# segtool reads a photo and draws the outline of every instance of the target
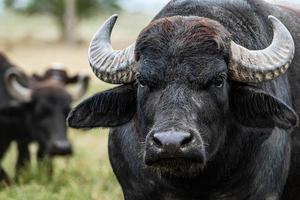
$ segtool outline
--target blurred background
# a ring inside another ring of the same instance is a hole
[[[120,16],[112,36],[113,45],[117,48],[123,48],[133,42],[141,30],[169,0],[153,0],[149,1],[137,0],[18,0],[0,0],[0,51],[8,57],[10,61],[30,74],[35,72],[40,73],[44,72],[51,63],[56,62],[64,63],[69,73],[73,74],[83,71],[90,74],[92,79],[89,90],[85,96],[89,96],[112,86],[100,82],[93,75],[87,60],[87,51],[90,39],[105,19],[116,12]],[[99,129],[83,132],[69,129],[69,136],[74,148],[74,155],[69,158],[54,158],[54,174],[50,181],[43,169],[39,170],[35,160],[26,168],[11,187],[0,190],[0,200],[87,200],[91,199],[104,200],[122,199],[121,190],[113,174],[108,160],[107,145],[107,130]],[[1,164],[11,177],[14,177],[14,168],[16,160],[16,146],[14,143]],[[32,144],[31,149],[32,153],[36,153],[36,146]]]
[[[5,54],[9,60],[30,74],[34,72],[41,73],[53,62],[60,62],[65,64],[67,69],[70,74],[84,71],[90,74],[92,79],[90,87],[86,97],[96,93],[112,86],[101,82],[94,77],[87,62],[87,51],[90,39],[105,19],[114,13],[119,13],[119,19],[112,36],[113,45],[116,49],[125,47],[133,42],[142,28],[146,26],[159,10],[169,1],[166,0],[46,0],[0,0],[0,52]],[[37,169],[36,161],[32,162],[22,173],[12,186],[6,189],[0,190],[0,200],[78,200],[86,200],[90,199],[107,200],[122,199],[122,194],[109,164],[107,149],[107,130],[98,129],[90,131],[82,132],[75,130],[69,130],[69,136],[74,147],[75,153],[71,158],[55,158],[54,176],[50,179],[42,171]],[[12,178],[14,175],[14,166],[16,158],[15,145],[12,145],[2,164]],[[300,0],[288,0],[292,4],[300,4]],[[30,150],[34,153],[37,149],[33,144]],[[268,0],[274,3],[280,3],[282,0]]]

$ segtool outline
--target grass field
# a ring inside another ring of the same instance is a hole
[[[107,150],[107,130],[99,129],[83,132],[70,129],[69,135],[75,151],[74,156],[67,158],[56,158],[54,161],[54,174],[51,179],[47,176],[45,168],[39,169],[35,160],[15,179],[14,168],[16,157],[15,145],[13,144],[2,163],[2,165],[15,182],[9,187],[4,189],[0,189],[0,200],[100,200],[118,200],[123,198],[121,190],[116,180],[109,164]],[[92,78],[91,86],[86,97],[112,86],[98,81],[93,75],[88,65],[87,58],[87,53],[88,41],[99,26],[107,16],[96,17],[92,19],[84,21],[80,24],[78,31],[82,40],[81,44],[74,46],[64,45],[58,41],[58,33],[54,23],[48,16],[21,16],[10,14],[0,18],[0,22],[4,28],[0,29],[0,51],[6,54],[11,61],[25,70],[29,74],[34,73],[41,73],[48,67],[50,63],[59,61],[65,63],[69,72],[73,74],[79,71],[84,71],[90,74]],[[117,48],[122,48],[134,41],[140,30],[151,20],[149,16],[121,14],[120,20],[115,29],[112,40]],[[30,147],[33,154],[36,150],[36,146],[34,144]]]

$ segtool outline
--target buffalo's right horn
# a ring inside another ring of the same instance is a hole
[[[123,50],[113,50],[110,39],[112,30],[114,26],[117,19],[117,15],[113,15],[102,25],[93,38],[90,45],[88,55],[90,64],[95,74],[99,79],[109,83],[116,84],[120,84],[133,82],[135,78],[136,70],[134,54],[135,44],[130,45],[130,46]]]
[[[18,69],[14,67],[13,67],[9,69],[8,69],[5,74],[4,77],[4,81],[7,89],[10,95],[16,99],[22,101],[30,101],[31,99],[32,91],[33,90],[25,86],[29,81],[28,82],[28,77],[21,71]]]

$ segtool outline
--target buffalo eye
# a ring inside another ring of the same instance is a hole
[[[224,85],[226,77],[226,74],[222,74],[224,73],[221,74],[213,80],[213,85],[214,83],[215,87],[220,88],[222,88]]]
[[[219,79],[215,81],[214,84],[217,88],[222,88],[224,84],[224,80],[223,79]]]
[[[144,88],[146,85],[146,83],[142,76],[138,73],[136,76],[137,83],[141,86],[140,87]]]

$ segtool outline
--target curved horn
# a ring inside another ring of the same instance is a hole
[[[30,101],[31,99],[32,91],[33,90],[23,85],[26,85],[21,82],[28,82],[28,77],[22,72],[14,67],[13,67],[9,69],[8,69],[5,74],[4,79],[5,84],[8,91],[11,96],[18,100],[23,101]]]
[[[73,101],[79,100],[85,93],[87,90],[89,82],[89,76],[83,73],[82,73],[78,75],[77,82],[75,86],[75,87],[74,91],[70,92],[71,97]]]
[[[272,80],[285,73],[293,59],[295,50],[295,47],[293,39],[289,31],[278,19],[273,16],[268,16],[269,20],[271,21],[274,33],[272,42],[268,48],[261,50],[249,50],[231,41],[231,51],[229,69],[229,74],[232,79],[241,82],[252,82],[252,83],[265,81]]]
[[[134,55],[135,43],[123,50],[113,50],[110,39],[112,30],[114,26],[117,19],[117,15],[113,15],[102,25],[93,38],[90,45],[88,54],[88,58],[93,71],[98,78],[108,83],[117,84],[128,83],[134,81],[136,72],[135,61]]]

